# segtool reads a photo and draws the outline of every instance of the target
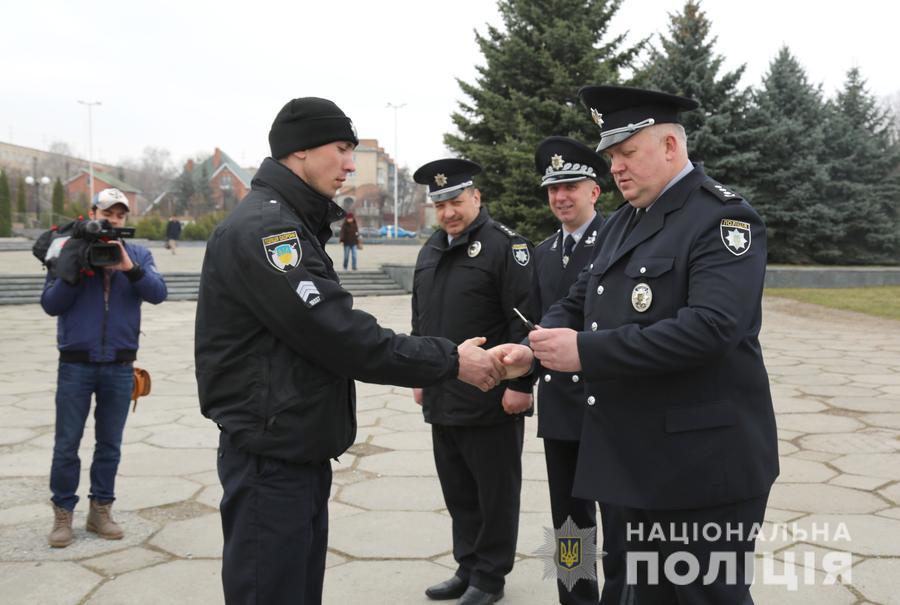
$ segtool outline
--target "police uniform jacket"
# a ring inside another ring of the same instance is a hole
[[[714,506],[767,494],[778,473],[776,430],[767,376],[758,339],[761,320],[761,300],[766,263],[766,234],[762,220],[747,202],[707,176],[699,166],[662,195],[621,246],[616,247],[633,208],[626,204],[610,217],[599,236],[600,250],[567,297],[549,310],[542,320],[544,327],[568,327],[578,330],[577,344],[586,386],[584,423],[574,493],[579,497],[644,509],[681,509]],[[647,288],[653,295],[647,308]]]
[[[603,224],[603,219],[598,212],[574,249],[570,259],[564,268],[562,263],[564,234],[561,229],[535,247],[535,270],[540,312],[538,319],[558,300],[565,297],[580,272],[592,259],[599,246],[598,234]],[[581,373],[560,372],[542,368],[536,377],[538,388],[538,437],[576,442],[580,439],[585,396]]]
[[[442,338],[413,338],[381,328],[372,316],[352,308],[352,296],[343,289],[323,246],[331,234],[329,224],[344,214],[335,203],[315,191],[281,163],[269,158],[261,165],[248,194],[211,235],[204,259],[196,318],[195,357],[200,404],[203,414],[218,423],[236,446],[247,451],[300,463],[320,462],[339,455],[353,443],[356,432],[354,378],[369,382],[413,386],[427,386],[458,375],[458,358],[454,344]]]
[[[443,336],[458,344],[471,337],[483,336],[488,340],[482,347],[487,348],[504,343],[521,341],[528,332],[512,309],[517,308],[527,317],[535,317],[536,305],[534,301],[530,244],[507,227],[491,219],[483,206],[476,218],[448,247],[446,231],[437,230],[420,250],[415,268],[412,307],[412,334]],[[458,380],[452,380],[423,390],[423,408],[425,420],[432,424],[455,425],[490,425],[512,420],[517,416],[505,414],[500,401],[507,387],[523,392],[531,393],[531,378],[504,382],[486,393]]]

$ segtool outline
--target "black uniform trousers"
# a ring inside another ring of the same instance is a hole
[[[621,515],[617,506],[600,503],[604,555],[602,561],[604,584],[601,599],[597,580],[589,581],[583,578],[577,581],[570,592],[558,579],[557,584],[560,604],[567,605],[598,604],[598,600],[602,605],[619,605],[624,583],[624,536]],[[579,442],[544,438],[544,449],[547,468],[551,503],[551,511],[554,528],[559,529],[569,516],[580,530],[596,526],[596,515],[597,503],[572,496],[579,446]]]
[[[712,507],[684,510],[650,510],[621,507],[622,520],[626,527],[626,557],[634,559],[633,553],[657,553],[658,564],[651,564],[650,576],[646,564],[642,563],[635,568],[636,578],[626,578],[625,594],[621,600],[624,605],[754,605],[749,588],[752,581],[752,572],[748,575],[745,568],[745,556],[754,552],[755,540],[749,539],[753,525],[763,523],[768,493],[760,497]],[[673,567],[673,573],[681,577],[679,584],[674,584],[665,574],[665,562],[675,553],[673,562],[688,556],[692,563],[680,562]],[[692,582],[681,585],[689,576],[689,567],[695,560],[698,565],[698,576]],[[723,558],[734,560],[730,578],[728,564],[718,560]],[[655,536],[652,532],[655,524],[659,529]],[[717,528],[722,531],[717,539]],[[727,533],[729,528],[735,531],[731,534]],[[685,544],[684,535],[690,539]],[[694,541],[695,531],[699,539]]]
[[[224,539],[222,578],[226,605],[316,605],[322,602],[328,529],[328,512],[327,507],[332,475],[330,461],[307,465],[295,464],[278,459],[248,453],[234,447],[226,433],[221,432],[218,459],[218,472],[224,491],[220,507]]]
[[[433,446],[436,466],[446,504],[452,519],[453,553],[458,565],[456,575],[481,590],[495,593],[504,587],[504,576],[512,570],[517,540],[522,476],[521,461],[524,433],[524,420],[519,419],[486,426],[464,426],[432,425]]]

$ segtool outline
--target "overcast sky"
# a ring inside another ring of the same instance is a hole
[[[2,8],[3,32],[0,36],[0,141],[44,149],[57,140],[68,143],[77,155],[88,156],[87,108],[76,101],[102,101],[93,111],[94,158],[109,163],[140,155],[144,146],[166,147],[178,161],[221,147],[242,165],[257,165],[268,154],[267,133],[274,115],[289,98],[320,95],[334,100],[353,120],[361,137],[376,138],[385,149],[410,168],[446,155],[441,136],[452,128],[450,117],[462,96],[455,78],[472,81],[481,58],[472,33],[501,23],[494,3],[488,0],[381,2],[354,0],[224,2],[155,0],[109,1],[7,1]],[[859,66],[872,92],[881,97],[900,93],[897,63],[900,53],[900,4],[882,0],[828,1],[770,0],[704,0],[701,5],[712,22],[718,50],[730,69],[746,62],[745,86],[757,84],[781,45],[787,44],[803,64],[812,82],[821,83],[829,96],[839,88],[849,67]],[[628,32],[631,42],[667,29],[668,14],[682,9],[682,0],[625,0],[613,23],[613,33]],[[385,105],[406,103],[398,112],[399,146],[394,144],[394,112]]]

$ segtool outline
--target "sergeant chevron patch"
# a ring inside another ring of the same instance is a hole
[[[300,281],[296,289],[298,295],[310,309],[322,301],[322,296],[313,282],[308,280]]]

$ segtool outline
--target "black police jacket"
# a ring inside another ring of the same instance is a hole
[[[761,302],[766,264],[766,232],[762,220],[746,201],[705,175],[699,166],[663,194],[622,244],[617,246],[633,209],[627,203],[609,218],[600,233],[601,248],[568,294],[543,316],[543,326],[579,329],[577,344],[585,386],[585,414],[574,488],[575,496],[644,509],[682,509],[708,507],[766,495],[778,473],[776,428],[767,375],[758,338],[761,322]]]
[[[484,349],[503,343],[522,341],[528,331],[512,309],[517,308],[527,317],[536,317],[536,306],[533,291],[533,263],[530,243],[507,227],[491,219],[483,206],[476,218],[448,247],[446,232],[438,229],[420,250],[414,276],[412,307],[412,334],[443,336],[458,344],[471,337],[484,336],[487,340]],[[514,420],[518,416],[506,414],[502,407],[502,397],[507,387],[522,392],[531,393],[531,378],[506,381],[486,393],[456,379],[423,390],[423,411],[426,422],[445,425],[489,425]]]
[[[603,217],[598,212],[574,248],[568,263],[563,267],[563,231],[558,231],[535,247],[535,266],[536,282],[540,307],[540,315],[537,320],[559,299],[564,298],[582,270],[593,258],[600,245],[598,234],[603,224]],[[581,435],[585,396],[581,373],[562,372],[541,368],[536,377],[538,389],[538,437],[570,441],[579,441]]]
[[[354,378],[369,382],[413,386],[431,385],[458,375],[458,358],[454,344],[445,338],[411,338],[380,327],[373,316],[353,308],[351,295],[343,289],[323,246],[331,234],[329,224],[344,214],[335,204],[312,189],[285,166],[270,158],[265,160],[252,182],[252,190],[211,235],[204,258],[196,317],[195,360],[201,412],[221,426],[240,449],[299,463],[319,462],[338,456],[352,444],[356,435]]]

